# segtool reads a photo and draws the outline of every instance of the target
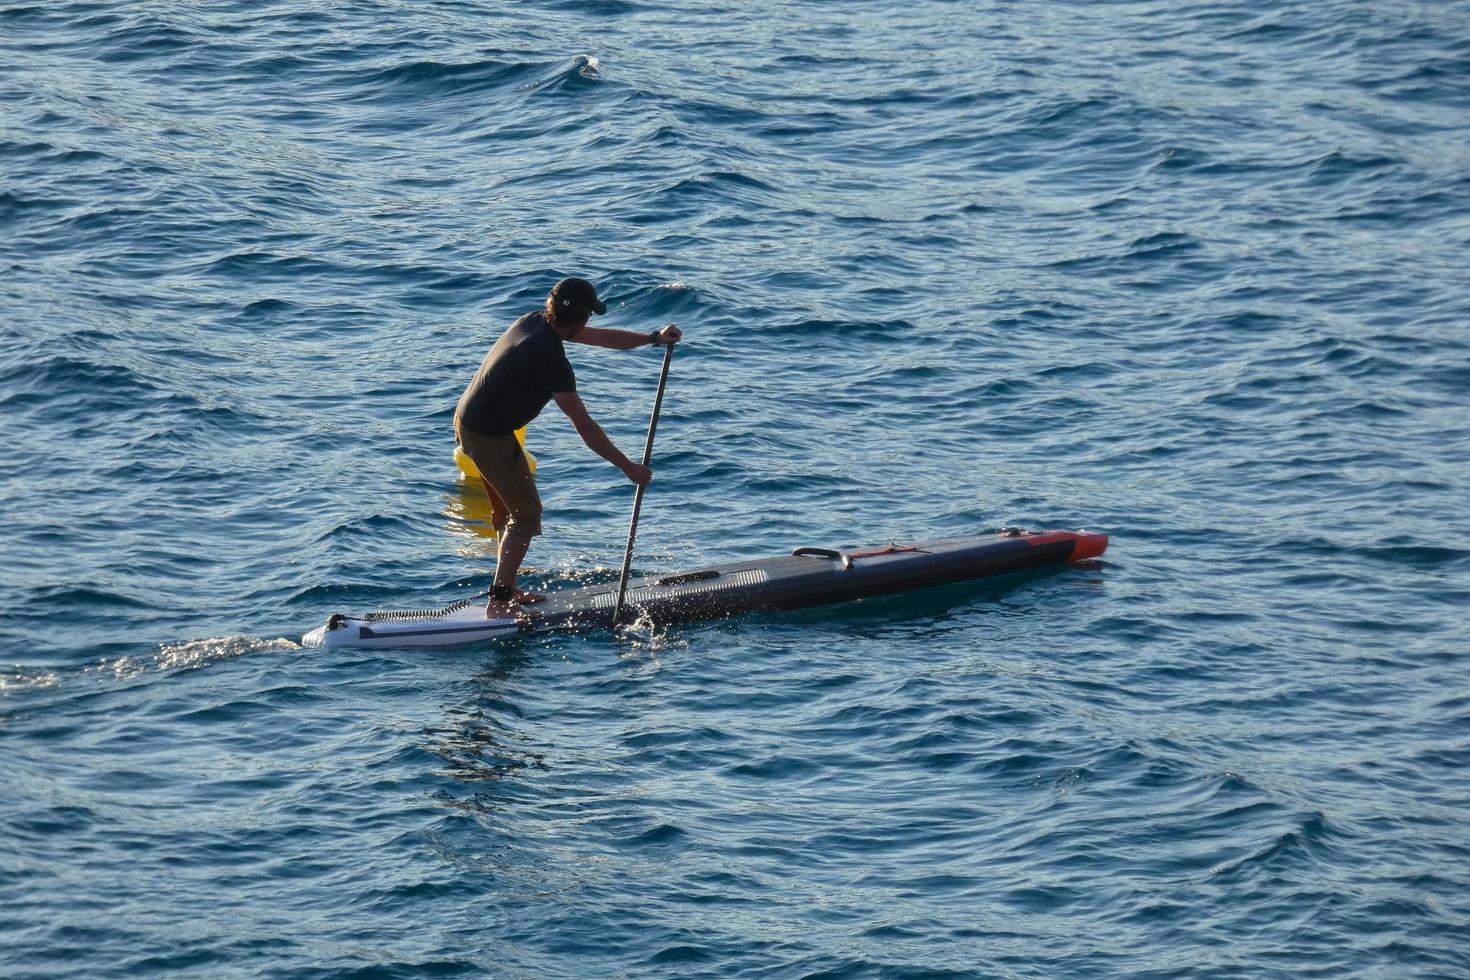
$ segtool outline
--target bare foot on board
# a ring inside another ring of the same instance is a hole
[[[485,610],[486,619],[497,620],[512,620],[521,624],[529,623],[532,618],[520,607],[518,603],[513,601],[488,601]]]

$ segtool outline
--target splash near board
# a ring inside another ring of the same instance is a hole
[[[628,582],[626,603],[656,625],[758,610],[784,611],[904,592],[927,587],[1046,571],[1102,555],[1108,544],[1107,535],[1089,532],[1004,530],[979,535],[850,550],[802,547],[785,556],[732,563],[664,576],[645,577]],[[525,608],[525,619],[486,619],[483,602],[468,600],[441,609],[371,613],[358,617],[334,614],[327,623],[303,637],[304,647],[399,647],[461,644],[530,632],[611,627],[614,619],[618,588],[617,582],[551,592],[544,602]]]

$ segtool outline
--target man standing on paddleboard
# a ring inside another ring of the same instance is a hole
[[[454,417],[455,438],[477,466],[492,504],[492,521],[499,539],[496,571],[486,610],[487,618],[516,617],[520,604],[538,601],[544,597],[517,590],[516,577],[533,537],[542,533],[542,506],[534,479],[515,432],[538,415],[553,398],[588,447],[621,470],[635,485],[645,486],[653,476],[650,468],[634,462],[618,449],[589,414],[576,389],[575,376],[562,344],[568,340],[616,350],[679,342],[683,333],[673,324],[649,333],[587,326],[591,314],[605,315],[607,309],[588,280],[568,277],[554,285],[543,308],[518,318],[491,348],[457,406]]]

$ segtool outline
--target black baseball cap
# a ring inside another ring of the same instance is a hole
[[[550,292],[550,298],[556,307],[591,311],[603,316],[607,310],[606,304],[599,300],[595,289],[591,283],[582,278],[566,278],[557,283]]]

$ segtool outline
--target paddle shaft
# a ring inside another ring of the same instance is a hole
[[[641,505],[646,485],[639,485],[636,491],[614,613],[613,626],[617,626],[621,620],[635,539],[641,510]],[[648,430],[642,461],[644,467],[650,466],[654,440],[673,352],[674,345],[668,343],[663,361],[654,405]]]

